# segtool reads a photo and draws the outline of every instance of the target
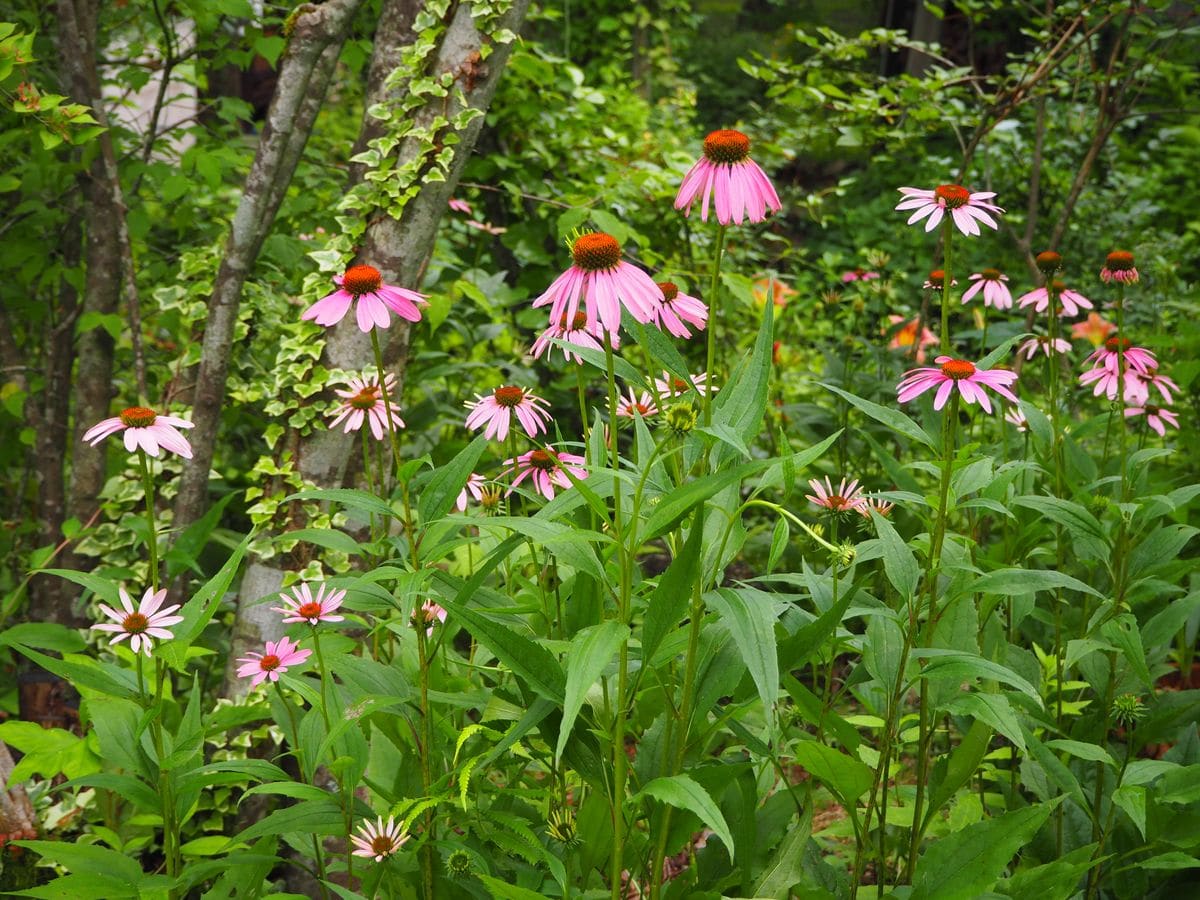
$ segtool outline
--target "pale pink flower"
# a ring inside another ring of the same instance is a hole
[[[1086,339],[1094,346],[1100,346],[1117,329],[1114,324],[1104,319],[1096,312],[1091,312],[1084,321],[1078,322],[1071,326],[1072,337],[1076,339]]]
[[[551,304],[550,322],[574,321],[582,300],[586,314],[585,327],[591,334],[598,334],[600,326],[612,335],[619,331],[622,305],[627,309],[635,320],[643,324],[652,324],[662,295],[657,285],[644,271],[622,260],[620,243],[609,234],[595,232],[581,235],[573,243],[571,249],[573,264],[531,305],[535,308]]]
[[[1128,251],[1118,250],[1109,253],[1106,258],[1106,262],[1100,273],[1100,279],[1106,283],[1116,282],[1125,284],[1137,283],[1139,279],[1139,273],[1135,266],[1134,255]]]
[[[1076,291],[1067,288],[1064,282],[1055,279],[1051,284],[1057,301],[1061,304],[1059,311],[1059,316],[1073,316],[1078,314],[1080,309],[1092,309],[1093,305],[1091,301]],[[1049,305],[1049,292],[1047,287],[1043,286],[1024,294],[1018,301],[1022,309],[1034,303],[1036,312],[1041,313],[1046,311]]]
[[[397,852],[411,837],[404,827],[395,823],[394,818],[389,816],[386,826],[380,816],[375,824],[367,820],[358,827],[359,834],[351,835],[350,839],[356,848],[352,855],[375,860],[379,862]]]
[[[169,640],[174,636],[167,628],[183,621],[183,617],[171,614],[180,608],[179,604],[161,608],[167,594],[166,588],[156,591],[148,587],[136,608],[124,588],[118,587],[122,610],[118,611],[104,604],[99,605],[100,611],[114,622],[93,625],[90,629],[116,634],[110,643],[115,644],[129,637],[131,650],[135,653],[143,652],[147,656],[151,656],[152,638]]]
[[[598,328],[594,333],[587,327],[587,314],[578,310],[571,321],[563,316],[556,324],[551,324],[535,341],[532,347],[532,355],[537,358],[547,351],[553,349],[555,340],[562,342],[558,347],[566,360],[573,360],[580,365],[584,362],[581,355],[572,351],[567,345],[573,345],[599,351],[603,350],[601,342],[604,332]],[[613,350],[618,349],[620,342],[617,334],[609,332],[609,339]],[[567,321],[573,323],[568,327]]]
[[[1027,419],[1022,410],[1018,407],[1013,407],[1004,413],[1004,419],[1016,427],[1018,432],[1026,432],[1029,427]]]
[[[432,635],[435,623],[444,623],[447,617],[447,611],[433,600],[427,599],[422,604],[420,608],[413,612],[413,621],[414,627],[425,626],[427,639]]]
[[[322,583],[318,585],[318,591],[314,597],[308,581],[293,586],[291,596],[280,594],[285,607],[272,607],[272,611],[283,613],[285,617],[282,621],[286,624],[304,622],[314,626],[320,621],[339,622],[344,620],[343,616],[334,614],[340,607],[346,595],[346,590],[331,590],[326,596],[326,585]]]
[[[309,307],[301,316],[302,320],[311,320],[322,326],[333,326],[342,320],[353,303],[355,308],[358,327],[365,333],[370,332],[373,327],[388,328],[390,323],[389,311],[402,318],[414,323],[420,321],[421,315],[418,307],[427,303],[424,295],[411,290],[383,283],[380,271],[369,265],[355,265],[346,270],[344,274],[333,279],[338,288]]]
[[[647,391],[643,391],[640,396],[635,395],[634,389],[630,387],[628,396],[622,396],[617,408],[617,416],[631,418],[638,416],[645,418],[657,414],[658,410],[654,396]]]
[[[1010,309],[1013,304],[1013,299],[1010,291],[1006,284],[1008,277],[995,268],[988,268],[969,276],[969,280],[973,282],[962,295],[962,303],[966,303],[982,290],[984,305],[993,307],[997,309]]]
[[[901,327],[893,332],[888,345],[889,349],[900,349],[911,353],[915,347],[914,359],[919,363],[923,363],[926,358],[925,347],[939,344],[939,339],[931,330],[926,327],[920,329],[920,340],[918,344],[917,335],[920,322],[919,317],[907,321],[900,315],[888,315],[889,328],[885,329],[885,333],[895,326],[904,323]]]
[[[670,373],[664,370],[661,377],[654,378],[654,394],[661,399],[671,399],[683,396],[692,390],[687,381],[675,377]],[[715,394],[719,388],[709,386],[706,373],[700,373],[691,376],[691,380],[699,396],[706,396],[710,391]]]
[[[452,198],[448,201],[448,205],[451,210],[469,215],[472,213],[472,209],[470,205],[467,201],[456,198]]]
[[[907,372],[898,386],[898,402],[905,403],[933,388],[937,388],[933,406],[935,410],[942,410],[956,386],[962,398],[968,403],[978,402],[988,414],[992,411],[991,403],[984,388],[990,388],[1016,404],[1018,398],[1007,388],[1018,379],[1014,372],[999,369],[989,370],[978,369],[974,363],[945,356],[935,358],[936,367],[920,368]]]
[[[944,288],[945,274],[943,269],[935,269],[930,272],[926,280],[923,284],[923,289],[940,291]],[[952,279],[951,283],[951,287],[959,285],[957,279]]]
[[[850,283],[856,281],[864,281],[877,279],[881,278],[880,273],[866,270],[862,268],[856,268],[842,273],[841,280],[844,283]]]
[[[471,219],[465,223],[466,226],[494,236],[502,235],[507,232],[508,228],[501,226],[496,226],[489,223]]]
[[[484,488],[487,482],[484,477],[476,473],[471,473],[465,483],[456,500],[456,507],[459,512],[464,512],[469,502],[469,498],[473,496],[477,502],[482,500]]]
[[[1017,349],[1017,355],[1024,354],[1027,360],[1032,360],[1039,352],[1049,358],[1053,352],[1060,354],[1067,354],[1071,352],[1072,346],[1070,342],[1061,338],[1052,340],[1047,336],[1034,336],[1023,342]]]
[[[587,477],[586,460],[578,455],[559,452],[548,448],[529,451],[514,459],[505,460],[505,467],[513,467],[517,474],[506,494],[510,494],[526,477],[530,477],[536,490],[549,500],[555,496],[555,487],[566,489],[572,486],[566,472],[570,472],[575,479],[581,480]]]
[[[814,504],[835,513],[854,510],[861,511],[861,506],[865,503],[865,499],[862,495],[862,490],[857,479],[848,482],[843,477],[836,491],[832,486],[830,479],[826,476],[823,483],[818,479],[812,479],[808,482],[814,493],[805,497]]]
[[[1145,415],[1147,424],[1161,436],[1165,436],[1166,424],[1178,430],[1180,426],[1177,415],[1170,410],[1157,406],[1149,405],[1125,407],[1124,414],[1127,419],[1139,415]]]
[[[706,325],[709,310],[701,300],[682,293],[673,282],[661,282],[657,284],[662,293],[661,302],[656,311],[656,324],[676,337],[685,338],[692,337],[687,324],[701,331]]]
[[[674,203],[675,208],[683,210],[686,218],[697,198],[701,200],[701,220],[707,222],[710,198],[715,196],[716,217],[720,225],[741,224],[745,217],[752,223],[762,222],[770,212],[778,212],[782,207],[774,187],[762,169],[749,158],[750,142],[745,134],[732,130],[717,130],[708,134],[703,143],[703,155],[685,175]]]
[[[1112,337],[1090,354],[1085,361],[1094,363],[1095,367],[1104,367],[1115,373],[1118,369],[1123,350],[1125,365],[1131,370],[1140,374],[1147,374],[1158,367],[1158,362],[1152,351],[1132,345],[1129,339],[1118,337]]]
[[[989,213],[1004,213],[1003,209],[988,201],[995,197],[995,192],[971,192],[959,185],[943,184],[932,190],[903,187],[898,189],[905,197],[894,209],[899,210],[915,210],[906,223],[913,224],[928,216],[924,231],[929,232],[936,229],[948,211],[956,227],[966,236],[980,235],[979,221],[995,230],[999,226]]]
[[[895,505],[891,502],[878,497],[874,497],[863,495],[859,503],[855,509],[865,517],[869,519],[872,510],[878,513],[882,516],[888,516]]]
[[[466,407],[471,410],[465,421],[466,428],[474,431],[485,425],[485,437],[490,440],[494,438],[503,441],[507,438],[513,413],[528,436],[533,437],[546,430],[546,425],[552,420],[548,411],[548,402],[517,386],[500,386],[489,396],[476,395],[476,401],[466,401]]]
[[[1121,392],[1125,403],[1133,405],[1142,405],[1149,396],[1147,382],[1135,370],[1127,369],[1122,379],[1116,370],[1101,365],[1083,373],[1079,378],[1080,384],[1084,386],[1094,385],[1093,395],[1099,397],[1102,393],[1110,400],[1117,400],[1119,385],[1123,388]]]
[[[131,453],[140,448],[153,458],[158,456],[160,447],[187,459],[192,459],[192,451],[189,443],[177,429],[194,427],[193,423],[177,417],[156,414],[153,410],[142,407],[132,407],[124,410],[117,416],[103,420],[84,432],[82,440],[94,446],[106,437],[124,430],[124,446]]]
[[[344,433],[360,430],[365,422],[369,423],[371,432],[376,440],[383,440],[388,434],[387,418],[382,395],[376,374],[364,374],[363,378],[353,377],[348,380],[348,388],[335,390],[341,401],[333,412],[334,417],[329,428],[335,428],[344,421]],[[394,428],[404,428],[405,424],[399,415],[396,400],[396,376],[388,372],[385,379],[392,422]]]
[[[306,649],[300,650],[298,645],[285,636],[276,641],[267,641],[263,653],[251,652],[245,657],[236,660],[242,664],[237,670],[237,675],[243,678],[250,677],[252,681],[251,687],[255,687],[269,678],[272,682],[277,682],[280,675],[286,672],[289,667],[301,664],[311,655],[312,650]]]
[[[1153,387],[1160,393],[1165,404],[1173,404],[1174,398],[1171,391],[1179,392],[1180,388],[1173,380],[1155,371],[1142,375],[1139,380],[1145,387],[1145,397],[1149,396],[1149,388]]]

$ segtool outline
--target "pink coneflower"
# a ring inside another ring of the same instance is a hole
[[[547,401],[516,386],[503,386],[498,388],[489,396],[476,395],[476,401],[467,401],[465,405],[471,410],[465,421],[466,427],[472,431],[486,425],[485,437],[490,440],[494,438],[503,441],[507,438],[513,413],[529,437],[534,437],[543,431],[551,420]]]
[[[1026,417],[1022,410],[1018,407],[1013,407],[1004,413],[1004,419],[1014,426],[1021,433],[1028,431],[1029,425]]]
[[[640,324],[652,324],[662,295],[651,277],[637,267],[622,261],[620,243],[611,235],[595,232],[581,235],[573,243],[571,249],[573,264],[531,305],[536,308],[550,303],[550,322],[574,321],[582,299],[586,313],[586,329],[593,334],[598,333],[600,325],[611,334],[617,334],[623,305]]]
[[[358,827],[359,834],[350,836],[351,841],[357,849],[353,850],[353,855],[365,858],[373,858],[377,863],[395,853],[412,837],[401,825],[397,825],[393,817],[389,817],[386,827],[380,815],[376,823],[366,821]]]
[[[376,440],[383,440],[388,434],[387,418],[377,375],[365,374],[362,378],[354,377],[349,379],[347,389],[338,389],[334,392],[342,399],[333,412],[334,417],[329,428],[335,428],[344,421],[344,433],[360,430],[365,422],[369,423],[371,432]],[[399,415],[396,403],[396,376],[388,372],[385,379],[389,402],[388,406],[394,428],[402,428],[406,425]]]
[[[448,202],[449,208],[454,211],[470,215],[472,212],[472,208],[468,202],[457,198],[451,198]]]
[[[476,473],[471,473],[465,483],[456,500],[456,507],[460,513],[466,510],[470,497],[474,497],[477,502],[481,501],[486,483],[486,478]]]
[[[427,598],[418,609],[414,610],[412,618],[413,626],[418,628],[425,627],[426,637],[430,637],[436,624],[445,622],[447,615],[447,611],[433,600]]]
[[[1172,411],[1158,406],[1149,405],[1145,406],[1127,407],[1124,412],[1126,419],[1140,415],[1145,415],[1147,425],[1160,435],[1165,437],[1166,425],[1169,425],[1177,431],[1180,427],[1177,415]]]
[[[1016,404],[1018,398],[1007,388],[1017,380],[1017,374],[1006,370],[979,370],[974,363],[945,356],[935,358],[936,367],[920,368],[907,372],[898,386],[898,401],[904,403],[937,386],[934,402],[934,410],[942,410],[956,386],[962,398],[968,403],[978,402],[988,414],[993,410],[984,388],[988,387]]]
[[[860,513],[869,520],[872,510],[883,516],[888,516],[895,505],[891,502],[878,497],[872,497],[863,495],[856,509]]]
[[[1173,380],[1156,372],[1150,372],[1142,376],[1139,380],[1147,389],[1145,393],[1148,398],[1149,393],[1148,388],[1153,387],[1159,392],[1166,404],[1173,404],[1174,397],[1170,391],[1179,392],[1180,388]]]
[[[283,613],[285,617],[282,621],[286,624],[304,622],[314,626],[319,622],[339,622],[344,620],[343,616],[333,614],[340,608],[346,594],[346,590],[331,590],[326,596],[326,587],[324,583],[319,584],[315,598],[307,581],[293,587],[291,596],[280,594],[285,607],[272,607],[272,611]]]
[[[1158,368],[1158,362],[1152,351],[1132,345],[1130,340],[1120,337],[1111,337],[1105,341],[1104,345],[1099,347],[1087,358],[1086,362],[1092,362],[1097,367],[1104,367],[1116,373],[1123,353],[1125,364],[1131,370],[1143,375]]]
[[[1086,339],[1094,346],[1100,346],[1116,330],[1116,326],[1102,317],[1097,312],[1091,312],[1084,321],[1078,322],[1071,326],[1072,335],[1073,339]]]
[[[926,280],[923,284],[923,288],[929,290],[936,290],[940,291],[944,288],[945,276],[944,270],[937,269],[930,272]],[[957,279],[952,279],[951,286],[956,286],[958,283]]]
[[[1135,266],[1134,255],[1128,251],[1118,250],[1109,253],[1106,258],[1106,262],[1100,273],[1100,279],[1106,283],[1116,282],[1124,284],[1137,283],[1139,279],[1139,273]]]
[[[594,332],[587,327],[587,314],[579,310],[570,321],[565,315],[555,324],[551,324],[535,341],[532,347],[532,355],[537,358],[547,351],[553,349],[555,339],[561,342],[599,351],[604,350],[600,341],[604,332],[598,329]],[[565,359],[581,364],[583,360],[581,355],[560,344],[559,348]],[[608,333],[612,348],[616,350],[620,343],[616,333]]]
[[[628,396],[623,396],[617,408],[617,415],[626,418],[633,418],[639,415],[644,418],[655,415],[658,411],[654,396],[647,391],[643,391],[640,396],[635,395],[634,389],[630,388]]]
[[[811,502],[832,512],[837,513],[859,509],[865,501],[857,479],[848,482],[843,478],[835,491],[827,475],[823,482],[818,479],[812,479],[808,482],[814,493],[805,497]]]
[[[571,486],[571,481],[565,472],[570,472],[578,481],[588,477],[585,468],[586,461],[583,457],[573,454],[558,452],[551,449],[536,449],[525,453],[514,459],[505,460],[505,467],[514,467],[517,473],[507,494],[511,493],[526,477],[531,477],[536,490],[549,500],[555,496],[555,487],[566,489]]]
[[[1060,354],[1070,353],[1072,346],[1070,342],[1061,338],[1057,338],[1052,341],[1048,336],[1034,336],[1021,344],[1017,350],[1018,355],[1024,353],[1026,360],[1032,360],[1039,352],[1047,357],[1051,356],[1054,351]]]
[[[140,448],[153,457],[157,457],[160,447],[188,459],[192,459],[192,451],[189,443],[177,429],[194,427],[193,423],[180,418],[156,414],[153,410],[142,407],[132,407],[124,410],[117,416],[103,420],[92,427],[83,435],[82,440],[94,446],[107,436],[124,431],[124,443],[127,450],[131,453]]]
[[[899,349],[912,352],[917,363],[923,363],[926,358],[925,347],[939,344],[939,338],[927,327],[921,329],[919,317],[907,321],[900,315],[888,315],[889,326],[885,333],[895,326],[904,323],[901,327],[894,331],[888,345],[889,349]],[[920,327],[920,341],[916,338]]]
[[[378,269],[367,265],[356,265],[347,269],[344,274],[333,279],[338,289],[317,301],[302,314],[302,320],[311,320],[322,326],[336,325],[347,313],[351,305],[355,305],[358,326],[363,333],[370,332],[373,327],[386,328],[390,325],[389,310],[396,315],[411,322],[418,322],[422,316],[417,306],[427,304],[424,295],[407,289],[385,284]]]
[[[656,311],[656,324],[676,337],[685,338],[692,337],[687,324],[701,331],[706,325],[708,314],[707,306],[698,299],[682,293],[673,282],[661,282],[657,284],[662,293],[662,300]]]
[[[718,222],[722,225],[741,224],[744,217],[753,223],[764,221],[768,213],[781,210],[781,203],[769,179],[760,167],[749,158],[750,142],[745,134],[732,130],[718,130],[710,133],[704,140],[703,155],[685,175],[674,203],[675,208],[683,210],[686,218],[697,198],[701,199],[701,220],[707,222],[710,199],[714,194]]]
[[[251,652],[245,657],[236,659],[242,664],[237,670],[238,676],[243,678],[250,677],[252,681],[251,687],[255,687],[269,678],[272,682],[277,682],[281,674],[287,671],[289,667],[301,664],[311,655],[312,650],[299,648],[298,643],[292,643],[288,637],[282,637],[277,642],[269,641],[265,643],[264,653]]]
[[[671,399],[685,395],[693,390],[687,381],[675,377],[666,371],[662,371],[662,378],[655,377],[654,382],[654,394],[661,399]],[[716,393],[719,388],[709,386],[706,373],[700,373],[691,376],[691,380],[695,387],[696,392],[701,396],[706,396],[710,391]]]
[[[844,283],[849,283],[857,281],[864,281],[877,279],[881,278],[880,273],[873,271],[869,271],[862,268],[856,268],[842,273],[841,280]]]
[[[147,656],[151,656],[152,638],[169,640],[174,636],[167,628],[183,621],[183,617],[171,614],[180,608],[179,604],[160,609],[167,595],[166,588],[156,592],[151,588],[147,588],[136,609],[128,594],[122,586],[118,590],[123,611],[118,611],[104,604],[99,605],[100,611],[114,622],[92,625],[90,629],[116,634],[110,643],[115,644],[129,637],[131,650],[135,653],[143,652]]]
[[[489,223],[473,219],[464,222],[467,227],[475,229],[491,235],[496,236],[506,233],[508,229],[502,226],[496,226]]]
[[[1013,304],[1013,299],[1010,291],[1006,284],[1008,277],[995,268],[988,268],[969,276],[969,280],[973,282],[962,295],[962,303],[966,303],[982,290],[984,305],[993,307],[997,309],[1010,309]]]
[[[1084,386],[1094,385],[1093,395],[1099,397],[1102,393],[1110,400],[1116,400],[1119,386],[1123,387],[1122,393],[1124,402],[1133,405],[1141,405],[1149,397],[1147,383],[1137,372],[1127,368],[1122,378],[1115,369],[1110,369],[1104,366],[1098,366],[1083,373],[1079,378],[1080,384]]]
[[[1093,303],[1078,292],[1066,287],[1065,283],[1059,280],[1054,280],[1051,284],[1057,301],[1061,304],[1059,311],[1060,316],[1066,315],[1073,316],[1078,314],[1080,309],[1092,309]],[[1022,309],[1034,303],[1036,312],[1041,313],[1046,311],[1049,305],[1049,289],[1044,286],[1024,294],[1018,301]]]
[[[928,216],[925,226],[926,233],[935,230],[948,210],[958,230],[968,236],[980,234],[979,221],[997,230],[999,226],[989,213],[1004,213],[1003,209],[987,201],[996,196],[994,192],[971,192],[959,185],[943,184],[932,190],[903,187],[898,189],[905,197],[894,209],[899,210],[915,210],[906,223],[913,224]]]

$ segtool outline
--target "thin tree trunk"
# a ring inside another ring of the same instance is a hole
[[[208,505],[207,485],[220,425],[234,331],[243,288],[271,227],[322,104],[344,42],[354,17],[365,0],[334,0],[318,7],[311,7],[297,17],[281,64],[278,84],[253,163],[227,241],[210,300],[196,384],[192,419],[196,426],[190,434],[194,457],[185,464],[175,506],[174,526],[181,530],[202,516]]]

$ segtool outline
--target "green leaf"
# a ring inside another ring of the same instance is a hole
[[[874,775],[871,769],[862,762],[831,747],[809,740],[798,742],[793,749],[793,759],[819,781],[850,805],[869,790],[873,782]]]
[[[747,440],[753,439],[760,433],[768,396],[768,388],[772,364],[774,303],[764,303],[763,317],[751,353],[738,368],[728,384],[717,394],[713,404],[714,408],[713,424],[727,426]]]
[[[73,582],[90,591],[111,606],[120,607],[119,586],[115,583],[90,573],[64,569],[41,569],[38,573],[58,576]]]
[[[863,663],[870,674],[878,681],[885,691],[890,691],[895,684],[899,672],[904,640],[900,626],[890,615],[883,614],[870,617],[863,649]]]
[[[391,517],[396,515],[391,506],[375,495],[362,490],[338,488],[330,489],[307,489],[288,496],[280,504],[285,504],[292,500],[307,500],[328,501],[369,514]]]
[[[351,536],[341,531],[331,528],[305,528],[279,534],[274,540],[277,544],[282,542],[293,541],[301,541],[309,543],[351,556],[358,555],[362,549],[361,545]]]
[[[1153,682],[1146,661],[1146,656],[1136,618],[1132,614],[1125,613],[1105,623],[1101,629],[1102,636],[1112,644],[1120,649],[1124,657],[1147,691],[1154,691]]]
[[[777,613],[774,607],[762,602],[751,602],[743,593],[727,588],[719,588],[716,592],[706,595],[707,602],[717,611],[743,657],[754,681],[763,704],[769,732],[774,730],[776,701],[778,697],[779,685],[778,660],[774,627]]]
[[[22,645],[15,645],[16,650],[43,668],[69,681],[77,687],[83,687],[116,697],[131,698],[137,695],[136,681],[132,673],[113,665],[97,661],[85,656],[73,654],[65,654],[62,659],[52,658]]]
[[[331,798],[304,800],[292,806],[274,811],[229,840],[230,846],[266,835],[277,835],[291,833],[316,834],[320,835],[344,833],[343,812],[340,806]]]
[[[514,885],[484,874],[480,873],[475,876],[490,890],[494,898],[498,900],[546,900],[545,896],[535,891]]]
[[[989,891],[1002,875],[1014,855],[1031,840],[1048,818],[1056,803],[1049,803],[1018,810],[972,824],[933,843],[919,859],[909,900],[973,900]]]
[[[175,636],[171,641],[164,642],[156,651],[167,664],[181,672],[186,670],[188,663],[188,648],[200,635],[211,620],[239,569],[253,535],[248,533],[215,576],[202,586],[182,608],[178,613],[185,620],[172,628]]]
[[[1056,739],[1044,742],[1046,747],[1064,752],[1082,759],[1104,763],[1109,766],[1115,768],[1116,762],[1107,751],[1097,745],[1068,739]]]
[[[1100,592],[1079,580],[1060,572],[1051,570],[1033,570],[1017,568],[1004,568],[987,573],[979,577],[971,588],[971,592],[1014,596],[1056,590],[1061,588],[1100,597]]]
[[[819,383],[823,387],[842,397],[867,415],[894,431],[928,447],[936,452],[940,452],[940,448],[932,437],[914,421],[900,411],[871,402],[832,385]]]
[[[944,707],[950,712],[961,715],[967,715],[985,722],[1013,743],[1022,753],[1026,752],[1025,738],[1016,715],[1007,697],[1001,694],[977,692],[956,694]]]
[[[1112,793],[1112,802],[1127,814],[1145,841],[1146,835],[1146,800],[1147,792],[1144,786],[1124,784]]]
[[[39,649],[56,651],[62,653],[70,653],[82,651],[87,645],[78,631],[58,624],[50,623],[30,622],[10,626],[0,633],[0,646],[10,646],[18,644]]]
[[[560,759],[587,693],[613,658],[619,647],[629,636],[628,626],[610,620],[597,625],[582,629],[572,639],[567,655],[567,669],[562,719],[555,754],[556,759]]]
[[[752,895],[756,898],[773,898],[777,900],[788,900],[793,886],[805,879],[804,860],[804,851],[811,835],[812,817],[812,804],[807,804],[799,825],[788,829],[783,840],[774,852],[753,888]]]
[[[693,588],[700,576],[699,562],[703,540],[704,520],[701,514],[694,523],[682,549],[659,579],[658,583],[648,598],[641,634],[641,651],[643,666],[650,665],[662,641],[680,622],[686,614]]]
[[[681,355],[673,342],[658,327],[642,325],[626,313],[621,324],[629,326],[629,330],[634,334],[637,342],[655,362],[675,377],[683,381],[691,388],[695,388],[687,361]]]
[[[1052,521],[1065,527],[1074,539],[1076,555],[1086,558],[1099,560],[1106,559],[1109,553],[1108,543],[1101,525],[1089,511],[1079,504],[1053,497],[1034,495],[1026,495],[1013,498],[1012,504],[1034,510]]]
[[[873,509],[871,516],[881,543],[885,575],[896,590],[903,602],[909,601],[915,594],[920,575],[919,565],[913,552],[888,520]]]
[[[489,441],[481,434],[456,455],[453,460],[438,469],[421,493],[418,505],[419,520],[424,529],[449,512],[488,445]]]
[[[991,679],[1011,686],[1034,699],[1041,706],[1042,702],[1036,688],[1025,679],[1005,666],[972,654],[929,650],[913,650],[912,657],[929,657],[929,661],[918,677],[927,678],[945,678],[953,680],[967,681],[976,678]]]
[[[991,726],[982,720],[976,719],[950,755],[944,766],[939,764],[935,769],[935,777],[940,776],[930,795],[929,803],[922,827],[927,826],[937,814],[945,803],[949,801],[959,789],[971,781],[988,751],[992,732]]]
[[[732,861],[734,857],[734,840],[724,817],[710,795],[694,780],[686,774],[656,778],[644,786],[637,796],[647,796],[674,807],[692,812],[721,839]]]
[[[59,865],[76,875],[103,876],[116,879],[134,888],[143,877],[143,871],[134,857],[95,844],[75,843],[63,841],[22,840],[16,843]]]

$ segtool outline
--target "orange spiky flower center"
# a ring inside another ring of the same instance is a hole
[[[1001,281],[1001,273],[998,269],[992,268],[986,268],[981,271],[982,279],[992,281]]]
[[[316,602],[307,602],[300,605],[297,610],[297,614],[303,618],[312,619],[319,618],[323,611],[321,604]]]
[[[149,626],[149,620],[147,616],[139,612],[135,612],[126,616],[122,623],[123,630],[132,635],[141,634],[145,632]]]
[[[367,385],[347,401],[350,406],[354,409],[361,410],[368,410],[374,408],[380,399],[381,395],[380,387],[377,385]]]
[[[956,381],[968,378],[975,374],[976,370],[976,366],[969,361],[952,359],[941,365],[941,370],[944,375]]]
[[[602,232],[594,232],[581,235],[573,244],[571,250],[574,264],[585,271],[600,271],[614,268],[620,262],[621,250],[619,242],[612,236]]]
[[[960,208],[968,203],[970,199],[970,192],[960,185],[945,184],[937,187],[934,191],[935,197],[943,202],[944,208],[951,209]]]
[[[1055,294],[1061,295],[1067,289],[1067,285],[1062,280],[1054,279],[1051,283],[1050,287]]]
[[[382,284],[381,273],[376,268],[366,265],[355,265],[346,270],[343,276],[342,288],[356,297],[379,290]]]
[[[534,468],[544,471],[551,471],[557,467],[557,459],[553,454],[544,450],[538,449],[530,452],[529,457],[529,464]]]
[[[266,654],[260,660],[260,670],[269,672],[279,667],[281,663],[280,657],[275,654]]]
[[[929,273],[928,280],[931,284],[937,287],[944,286],[945,276],[944,270],[938,269],[939,270],[934,270]]]
[[[502,386],[494,391],[494,399],[497,404],[502,407],[511,409],[519,405],[524,400],[525,392],[521,388],[514,386]]]
[[[749,138],[744,134],[735,130],[717,130],[708,134],[704,141],[703,150],[705,157],[712,162],[719,164],[735,164],[743,161],[749,156],[750,144]]]
[[[661,291],[663,296],[663,301],[668,303],[676,299],[679,293],[679,289],[677,285],[672,282],[658,282],[657,285]]]
[[[1135,263],[1134,256],[1131,252],[1122,250],[1116,250],[1108,254],[1106,258],[1106,267],[1111,270],[1118,271],[1127,271],[1135,268]]]
[[[388,855],[394,850],[394,842],[391,836],[387,834],[381,834],[373,839],[371,843],[372,851],[377,855]]]
[[[153,410],[142,407],[132,407],[124,410],[118,416],[121,422],[128,427],[147,427],[154,424],[157,415]]]
[[[585,328],[587,321],[586,313],[582,311],[577,311],[574,316],[570,321],[566,313],[562,315],[559,328],[564,331],[581,330]]]
[[[1125,339],[1120,337],[1112,337],[1105,340],[1105,346],[1108,351],[1114,352],[1127,350],[1131,347],[1132,343],[1129,339]]]
[[[1062,264],[1062,259],[1061,255],[1054,251],[1044,251],[1036,255],[1035,261],[1038,269],[1044,273],[1049,274],[1054,272],[1061,268]]]

